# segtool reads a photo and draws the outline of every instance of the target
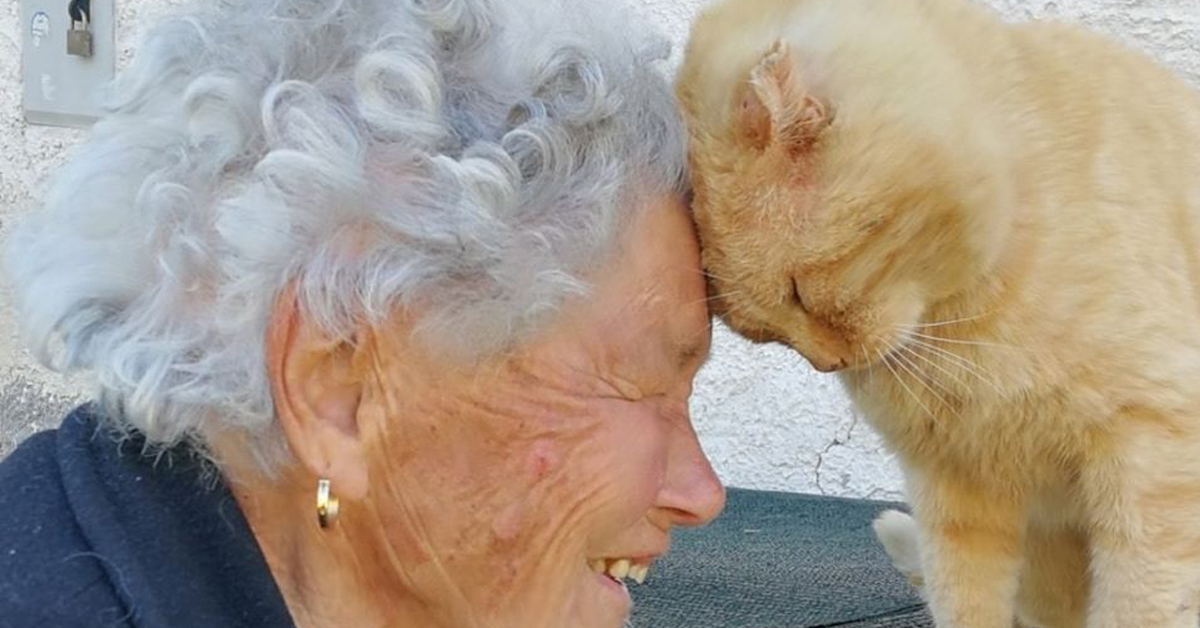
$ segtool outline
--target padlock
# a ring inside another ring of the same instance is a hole
[[[67,53],[70,55],[85,58],[90,58],[93,54],[93,38],[87,20],[72,20],[71,26],[67,34]]]

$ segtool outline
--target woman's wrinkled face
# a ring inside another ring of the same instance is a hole
[[[624,584],[652,572],[653,561],[668,548],[672,527],[707,523],[723,509],[724,492],[699,445],[687,410],[692,381],[709,350],[710,326],[695,234],[682,203],[673,197],[658,199],[625,234],[620,253],[595,275],[593,293],[570,302],[550,329],[512,354],[480,366],[451,367],[405,338],[379,337],[359,412],[378,414],[379,420],[359,422],[379,433],[367,434],[372,510],[380,520],[359,523],[363,534],[383,535],[380,559],[403,581],[403,588],[440,625],[488,628],[615,628],[627,617],[631,602]],[[356,525],[348,510],[344,525]]]

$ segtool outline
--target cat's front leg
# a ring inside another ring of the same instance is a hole
[[[1195,497],[1200,491],[1200,439],[1182,430],[1172,432],[1145,421],[1145,427],[1121,439],[1126,448],[1094,463],[1085,470],[1084,484],[1089,503],[1092,583],[1087,628],[1196,628],[1200,614],[1196,605],[1200,586],[1200,501]]]
[[[922,534],[922,559],[929,607],[938,628],[1013,628],[1023,540],[1024,508],[1017,500],[997,495],[989,495],[954,478],[909,474],[910,497]]]
[[[1116,538],[1108,533],[1093,538],[1093,585],[1087,628],[1196,628],[1200,612],[1197,608],[1198,567],[1195,561],[1198,548],[1192,548],[1190,560],[1161,545],[1155,547],[1125,538]]]
[[[1018,625],[1028,628],[1084,628],[1088,604],[1089,574],[1089,548],[1086,533],[1074,526],[1032,523],[1027,528],[1023,554],[1024,560],[1017,599]]]

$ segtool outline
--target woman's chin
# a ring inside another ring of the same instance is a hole
[[[628,614],[631,604],[631,597],[627,586],[623,583],[616,580],[605,574],[592,573],[593,578],[597,581],[606,593],[617,606],[622,610],[624,614]]]
[[[604,574],[588,569],[584,577],[587,594],[581,598],[587,601],[577,607],[577,621],[570,625],[582,628],[621,628],[629,616],[632,606],[632,602],[629,591],[626,585]]]

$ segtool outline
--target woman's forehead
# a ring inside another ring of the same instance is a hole
[[[644,213],[626,236],[621,257],[608,266],[604,276],[598,281],[595,304],[601,317],[600,327],[623,330],[618,341],[631,344],[627,349],[636,352],[651,348],[665,353],[672,366],[691,363],[707,354],[709,335],[709,319],[696,235],[681,200],[674,196],[664,196],[656,200]]]

